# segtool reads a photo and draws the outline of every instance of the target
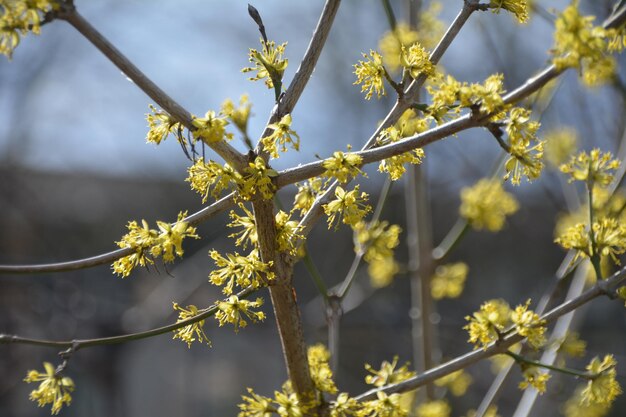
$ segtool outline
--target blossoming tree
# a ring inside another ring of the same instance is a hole
[[[523,25],[538,6],[529,0],[458,0],[459,14],[445,31],[433,8],[410,1],[409,24],[399,23],[388,0],[382,0],[390,25],[377,50],[368,50],[354,66],[356,83],[368,101],[391,93],[397,100],[361,150],[337,150],[327,158],[279,171],[272,168],[272,161],[300,147],[300,137],[292,128],[292,113],[319,59],[341,0],[327,0],[307,50],[292,80],[284,80],[287,44],[268,39],[261,14],[251,5],[248,10],[260,33],[260,47],[249,50],[251,81],[263,81],[276,100],[265,130],[255,144],[247,130],[251,106],[246,95],[236,104],[227,98],[219,110],[210,110],[202,117],[191,114],[152,82],[81,16],[72,0],[0,0],[0,52],[10,58],[24,36],[40,33],[41,26],[61,19],[73,26],[157,104],[149,104],[147,141],[157,145],[166,140],[177,140],[191,162],[187,180],[206,206],[196,213],[181,212],[175,222],[129,221],[115,251],[97,257],[53,264],[0,266],[0,273],[35,273],[81,269],[109,262],[118,277],[131,277],[135,268],[171,263],[184,256],[184,240],[201,239],[195,226],[217,214],[228,210],[235,249],[227,253],[209,251],[215,267],[207,272],[210,283],[220,288],[224,297],[204,306],[172,304],[179,317],[176,323],[138,333],[68,341],[31,339],[25,335],[0,334],[0,343],[21,343],[61,350],[61,363],[44,362],[42,371],[28,370],[24,381],[38,384],[29,397],[40,406],[50,405],[53,415],[69,404],[76,384],[71,378],[70,360],[83,349],[170,334],[189,346],[194,343],[211,345],[204,329],[212,316],[220,326],[232,325],[236,332],[267,317],[260,308],[268,291],[281,340],[288,381],[270,398],[250,389],[242,397],[239,417],[300,416],[364,417],[449,416],[452,410],[444,395],[464,395],[472,379],[466,367],[489,358],[499,358],[500,374],[478,408],[467,415],[496,416],[495,393],[513,365],[519,366],[524,374],[519,386],[526,391],[515,415],[527,415],[537,394],[545,393],[552,372],[567,374],[584,382],[565,406],[567,415],[604,415],[622,390],[616,378],[616,361],[612,353],[590,359],[587,369],[571,369],[555,359],[558,353],[584,354],[584,342],[568,330],[567,315],[597,297],[626,298],[626,269],[610,273],[626,249],[625,196],[616,191],[624,173],[617,158],[599,149],[578,152],[571,132],[556,133],[543,139],[538,136],[540,125],[532,103],[551,81],[570,69],[577,71],[583,84],[593,87],[613,79],[617,66],[614,54],[626,48],[626,3],[618,1],[604,23],[582,14],[577,0],[563,10],[554,12],[554,44],[550,51],[552,63],[509,92],[504,89],[505,74],[493,74],[480,83],[460,82],[437,64],[474,12],[507,13]],[[502,299],[487,300],[465,319],[470,347],[468,353],[439,364],[434,354],[435,338],[430,314],[435,299],[461,297],[469,267],[464,263],[445,260],[470,229],[499,232],[520,204],[504,187],[538,179],[544,170],[544,156],[570,180],[585,185],[585,205],[564,224],[555,242],[569,252],[558,275],[558,286],[571,286],[568,298],[557,304],[529,300],[513,308]],[[354,395],[342,392],[333,379],[338,352],[331,332],[328,345],[305,346],[293,273],[294,264],[304,260],[334,320],[356,276],[356,268],[365,261],[374,287],[386,286],[404,268],[393,256],[400,242],[401,228],[381,218],[386,192],[373,207],[358,183],[366,177],[362,167],[374,163],[387,178],[385,187],[406,177],[415,221],[408,221],[408,233],[419,237],[409,246],[413,262],[408,271],[421,291],[417,301],[421,367],[415,372],[395,359],[374,367],[367,364],[369,391]],[[458,221],[438,247],[429,242],[422,171],[428,145],[472,128],[483,128],[506,154],[495,173],[462,190]],[[330,290],[316,271],[304,244],[314,225],[324,217],[330,233],[342,227],[353,231],[355,256],[352,269],[338,288]],[[280,207],[275,195],[294,185],[298,188],[291,207]],[[230,141],[238,136],[247,147],[247,152],[239,151]],[[209,148],[217,155],[212,160],[203,149]]]

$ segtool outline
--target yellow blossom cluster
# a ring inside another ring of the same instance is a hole
[[[593,359],[586,368],[591,376],[586,386],[581,393],[581,403],[586,405],[595,404],[605,405],[609,406],[622,391],[620,386],[616,379],[617,374],[615,367],[617,363],[612,355],[606,355],[601,361],[597,356]]]
[[[184,253],[182,246],[183,239],[188,237],[198,239],[199,237],[196,233],[196,228],[183,221],[188,212],[180,212],[177,221],[174,225],[161,221],[157,221],[158,230],[150,229],[147,222],[143,219],[141,227],[135,220],[127,224],[128,232],[117,244],[120,248],[129,248],[133,250],[132,254],[116,260],[112,265],[114,272],[122,277],[128,277],[135,267],[154,264],[154,258],[161,256],[165,263],[172,263],[176,256],[181,257]]]
[[[554,45],[552,52],[554,56],[553,63],[559,69],[569,68],[569,67],[578,69],[583,81],[586,85],[593,86],[601,85],[613,78],[616,70],[616,64],[614,58],[608,54],[612,40],[618,36],[618,32],[614,29],[605,29],[600,26],[593,26],[594,16],[582,16],[578,9],[578,0],[576,0],[557,17],[555,24]]]
[[[561,127],[561,128],[549,131],[543,136],[545,143],[544,147],[546,160],[554,167],[558,167],[567,161],[576,150],[579,140],[577,132],[575,129],[568,127]]]
[[[400,62],[402,66],[412,79],[416,79],[419,75],[429,76],[433,74],[435,70],[435,67],[430,60],[429,54],[419,43],[415,43],[408,48],[403,46],[401,47]]]
[[[415,30],[413,30],[405,23],[401,22],[396,25],[394,29],[385,33],[379,42],[379,49],[389,70],[394,71],[398,70],[401,66],[400,56],[402,47],[408,48],[418,42],[426,49],[430,49],[434,48],[444,32],[444,25],[437,17],[442,7],[440,1],[432,1],[425,7],[419,13]]]
[[[604,256],[610,256],[616,264],[620,265],[620,261],[617,256],[626,252],[626,225],[614,218],[604,217],[594,222],[590,231],[587,224],[583,223],[579,223],[566,229],[555,241],[564,248],[577,250],[576,258],[583,257],[591,258],[597,254]]]
[[[409,371],[409,363],[406,363],[397,369],[399,357],[395,356],[392,362],[384,361],[382,362],[379,370],[374,369],[371,365],[366,364],[365,369],[372,374],[365,377],[365,383],[379,387],[386,386],[386,385],[404,381],[416,375],[416,371]]]
[[[562,411],[565,417],[604,417],[610,412],[610,404],[600,403],[589,403],[581,402],[582,394],[585,386],[579,386],[568,400],[563,404]]]
[[[546,330],[545,326],[546,322],[540,319],[539,315],[528,308],[531,301],[530,299],[523,305],[519,305],[511,314],[511,320],[518,334],[526,338],[530,346],[536,349],[542,346],[546,340],[544,334]]]
[[[190,187],[202,196],[205,203],[209,195],[218,198],[225,191],[235,186],[241,197],[247,200],[251,199],[258,193],[265,199],[269,199],[273,197],[275,189],[272,179],[278,175],[276,171],[268,167],[262,157],[256,157],[254,161],[248,163],[248,166],[244,168],[244,175],[237,172],[228,164],[222,165],[213,161],[206,162],[199,158],[194,163],[188,170],[188,176],[186,181],[190,183]]]
[[[262,49],[260,52],[254,49],[250,49],[249,54],[249,60],[254,66],[241,69],[244,73],[256,71],[256,76],[249,78],[252,81],[263,80],[268,88],[274,88],[274,80],[280,81],[288,64],[288,60],[283,58],[287,42],[277,46],[274,41],[265,42],[262,38],[261,41]]]
[[[311,376],[317,390],[321,392],[325,392],[331,394],[337,393],[337,388],[332,378],[333,375],[329,365],[330,354],[324,345],[320,344],[316,344],[308,348],[307,353],[308,362]]]
[[[536,134],[540,126],[539,122],[530,120],[531,111],[523,108],[516,107],[509,110],[508,116],[505,129],[509,139],[508,150],[510,157],[505,163],[505,169],[506,171],[505,180],[510,178],[512,184],[519,185],[522,175],[526,177],[528,181],[536,180],[541,174],[543,167],[542,156],[543,158],[543,141],[538,140]]]
[[[354,72],[357,77],[357,79],[354,84],[362,84],[361,91],[366,93],[365,98],[369,100],[375,92],[378,98],[386,94],[384,84],[385,70],[382,57],[378,52],[371,50],[369,58],[367,54],[362,54],[365,61],[360,61],[354,65]]]
[[[529,18],[529,0],[492,0],[488,3],[494,13],[498,13],[501,9],[505,9],[514,14],[519,23],[526,23]]]
[[[14,50],[19,44],[22,36],[30,32],[37,35],[40,34],[40,30],[43,18],[46,13],[59,9],[59,2],[52,0],[13,0],[11,1],[3,1],[0,7],[0,53],[11,59]]]
[[[238,107],[235,107],[235,105],[231,99],[226,99],[221,106],[221,112],[243,135],[247,134],[247,127],[251,111],[252,104],[249,101],[249,96],[244,94],[240,98]]]
[[[485,114],[493,113],[501,109],[504,104],[502,97],[504,93],[503,80],[503,74],[495,74],[488,77],[483,84],[475,83],[460,82],[450,75],[444,76],[435,76],[426,88],[431,97],[431,103],[427,109],[428,114],[432,116],[436,121],[441,122],[446,118],[449,112],[456,114],[460,112],[461,108],[470,108],[475,109]]]
[[[529,299],[524,305],[517,306],[513,311],[505,301],[496,299],[488,301],[482,304],[479,311],[470,316],[466,316],[466,320],[470,323],[463,327],[469,332],[469,342],[475,344],[475,347],[481,347],[485,348],[491,343],[499,339],[503,331],[507,330],[509,326],[513,325],[517,333],[526,338],[530,346],[537,348],[545,343],[545,323],[538,315],[528,308],[530,301]]]
[[[300,214],[303,215],[309,210],[320,193],[322,189],[322,181],[319,177],[315,177],[308,180],[304,183],[297,185],[298,190],[294,198],[293,210],[300,210]]]
[[[431,278],[430,284],[432,297],[437,300],[445,298],[458,298],[461,294],[464,288],[465,281],[469,270],[467,264],[460,262],[451,264],[443,265],[437,267],[434,274]]]
[[[287,149],[287,143],[290,143],[294,150],[299,150],[300,139],[296,132],[291,129],[292,118],[290,114],[287,114],[280,119],[277,123],[268,124],[268,129],[273,130],[273,133],[268,136],[263,137],[261,140],[264,151],[269,153],[272,158],[279,158],[278,150],[285,153]]]
[[[518,210],[519,206],[514,196],[504,190],[502,183],[498,180],[483,178],[471,187],[466,187],[461,190],[461,204],[459,210],[460,216],[467,220],[470,225],[475,229],[479,230],[484,229],[494,232],[501,230],[504,226],[506,217],[512,215]]]
[[[424,402],[417,407],[416,412],[416,417],[449,417],[452,411],[450,406],[446,400],[434,400],[430,401]]]
[[[231,140],[234,134],[226,132],[226,127],[229,123],[226,117],[211,110],[206,112],[205,116],[200,118],[193,116],[192,121],[194,128],[192,132],[193,136],[196,140],[201,140],[208,144],[215,143],[225,140]]]
[[[329,178],[333,178],[341,183],[345,183],[359,174],[365,175],[360,169],[362,162],[362,158],[360,155],[353,153],[345,153],[341,151],[334,151],[333,156],[324,160],[322,165],[325,170],[323,176]]]
[[[31,392],[29,398],[33,401],[37,401],[39,407],[43,407],[47,404],[52,404],[51,414],[58,414],[64,405],[69,406],[72,399],[70,394],[75,390],[74,383],[71,378],[62,376],[57,373],[55,367],[50,363],[44,362],[44,366],[45,372],[41,372],[34,370],[28,371],[27,375],[23,380],[28,383],[40,382],[39,387]]]
[[[233,324],[236,333],[240,328],[248,326],[247,320],[254,322],[263,321],[265,318],[265,314],[261,311],[253,311],[252,308],[259,308],[263,303],[263,298],[258,298],[254,301],[242,299],[235,295],[231,295],[226,301],[219,301],[216,303],[218,311],[215,314],[215,318],[219,321],[219,327],[228,323]]]
[[[478,347],[481,345],[486,348],[492,342],[496,341],[510,323],[511,310],[508,304],[503,300],[496,299],[485,302],[481,305],[480,310],[465,318],[469,323],[464,327],[468,332],[470,337],[468,341]]]
[[[368,271],[371,278],[371,283],[374,287],[379,288],[388,285],[399,269],[394,257],[393,250],[399,245],[399,235],[401,231],[400,227],[396,225],[390,225],[385,221],[376,221],[369,223],[361,221],[353,225],[355,247],[355,251],[362,254],[365,261],[369,264]]]
[[[449,390],[452,395],[459,397],[465,395],[474,378],[462,369],[461,370],[454,372],[436,380],[434,384],[440,387],[445,387]]]
[[[146,142],[158,145],[171,133],[177,134],[182,129],[181,124],[172,118],[168,113],[158,109],[154,106],[150,104],[149,106],[151,113],[146,114],[146,120],[148,121],[149,129],[146,138]],[[176,136],[181,140],[179,135]]]
[[[367,205],[368,194],[364,192],[359,193],[359,186],[357,185],[352,191],[346,191],[338,185],[335,189],[335,199],[323,206],[325,212],[328,217],[328,224],[329,230],[334,224],[337,228],[339,222],[352,226],[354,226],[363,219],[366,214],[371,211],[371,206]]]
[[[523,370],[523,376],[524,380],[519,383],[519,389],[526,389],[530,387],[534,388],[541,394],[545,393],[546,389],[546,382],[550,379],[551,375],[549,373],[542,371],[537,367],[533,366],[526,366]]]
[[[205,321],[203,318],[203,320],[197,321],[174,331],[173,339],[179,339],[184,342],[187,343],[189,348],[193,342],[197,340],[200,343],[205,343],[210,346],[211,342],[206,335],[203,328]],[[172,307],[180,313],[176,322],[179,323],[188,319],[195,317],[206,310],[200,310],[194,305],[189,305],[185,308],[181,307],[179,304],[174,302]]]
[[[421,164],[424,154],[423,149],[419,148],[382,160],[379,165],[378,171],[388,173],[391,180],[396,181],[401,178],[406,171],[405,164],[408,163],[416,165]],[[382,131],[377,141],[378,146],[382,146],[400,141],[403,137],[403,133],[396,126],[392,126]]]
[[[560,170],[564,173],[570,176],[569,181],[582,181],[601,186],[607,186],[613,181],[614,175],[614,171],[620,167],[620,160],[613,159],[613,155],[609,152],[603,153],[597,147],[588,153],[583,151],[578,154],[570,157],[569,162],[561,165]]]
[[[229,253],[225,257],[215,250],[211,250],[209,254],[218,268],[210,272],[208,281],[217,286],[224,286],[222,292],[227,295],[231,295],[234,291],[235,285],[243,289],[248,287],[257,288],[267,285],[269,281],[273,280],[275,276],[271,269],[273,263],[271,261],[267,263],[262,262],[258,250],[254,249],[246,256],[239,255],[237,252]]]

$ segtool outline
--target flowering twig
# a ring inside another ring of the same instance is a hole
[[[191,114],[160,88],[142,72],[112,44],[73,8],[70,12],[64,13],[60,17],[71,25],[99,50],[147,95],[175,119],[191,131],[197,129],[193,126]],[[210,147],[232,166],[239,170],[246,166],[246,157],[240,153],[224,141],[207,143]]]
[[[516,333],[512,333],[482,349],[474,350],[408,379],[398,383],[379,388],[373,389],[355,397],[358,401],[368,401],[376,398],[379,391],[387,394],[409,392],[461,369],[464,369],[473,364],[492,356],[505,353],[513,345],[521,341],[523,337]],[[581,306],[600,296],[614,294],[615,289],[626,285],[626,267],[606,279],[598,282],[578,297],[564,302],[542,316],[541,319],[549,323],[575,310]]]

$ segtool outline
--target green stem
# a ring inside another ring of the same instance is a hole
[[[469,229],[469,223],[466,219],[459,217],[454,225],[442,241],[433,251],[433,257],[435,261],[440,261],[446,257],[456,246],[466,234]]]
[[[303,260],[305,267],[307,270],[319,292],[322,296],[324,298],[325,304],[328,304],[329,298],[328,290],[317,268],[310,255],[310,254],[307,246],[305,242],[304,247],[305,254]]]
[[[542,363],[541,362],[529,359],[523,356],[507,350],[505,354],[511,357],[519,364],[525,364],[542,368],[585,379],[593,379],[595,375],[588,374],[590,373],[568,368],[564,368]]]
[[[596,279],[599,280],[603,279],[601,271],[600,261],[600,257],[598,255],[598,250],[593,229],[594,219],[593,210],[594,212],[593,203],[593,180],[589,179],[586,183],[588,194],[589,216],[589,235],[591,243],[592,251],[590,255],[590,260],[594,269],[596,275]]]

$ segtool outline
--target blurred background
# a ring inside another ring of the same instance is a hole
[[[42,36],[26,36],[10,61],[0,61],[0,264],[57,262],[91,256],[114,249],[129,220],[174,220],[180,210],[198,211],[203,204],[184,181],[189,163],[172,137],[158,147],[145,143],[149,99],[67,23],[57,21],[42,28]],[[286,378],[277,332],[266,293],[268,320],[235,333],[211,320],[204,326],[213,347],[194,345],[190,348],[167,335],[122,345],[85,349],[72,357],[67,372],[77,385],[72,406],[62,411],[65,416],[235,416],[241,395],[250,386],[259,394],[271,395]],[[259,32],[247,13],[246,1],[76,0],[77,10],[162,88],[197,116],[247,92],[253,102],[250,136],[257,139],[273,106],[273,92],[239,72],[247,63],[248,48],[258,48]],[[113,275],[108,265],[74,272],[56,274],[0,276],[0,333],[59,340],[102,337],[144,330],[175,321],[171,303],[209,305],[222,295],[206,281],[213,264],[207,250],[233,251],[225,213],[199,226],[200,240],[185,242],[185,259],[160,272],[137,270],[126,280]],[[555,218],[567,209],[561,176],[548,167],[539,181],[509,189],[522,205],[501,233],[470,232],[449,260],[466,262],[470,268],[466,290],[460,298],[437,303],[438,339],[444,359],[470,351],[463,319],[489,298],[504,298],[512,305],[540,297],[554,285],[554,274],[565,254],[553,241]],[[353,66],[389,29],[380,0],[344,0],[319,64],[293,114],[293,126],[302,139],[300,153],[290,151],[272,164],[276,170],[311,161],[351,145],[359,149],[393,104],[393,96],[366,102],[354,82]],[[412,360],[409,282],[401,273],[388,288],[374,290],[363,266],[344,306],[337,377],[339,389],[356,395],[366,389],[364,362],[377,366],[398,354],[401,363]],[[510,14],[475,13],[440,63],[458,79],[478,83],[494,72],[504,72],[506,88],[513,89],[547,64],[553,39],[549,14],[533,15],[528,25],[518,25]],[[556,83],[556,93],[541,115],[542,132],[568,125],[578,130],[583,150],[597,146],[616,153],[624,135],[626,56],[619,59],[620,74],[614,84],[592,90],[584,88],[571,70]],[[491,173],[501,151],[487,131],[475,129],[425,148],[436,244],[457,220],[460,189]],[[54,349],[0,344],[0,416],[45,416],[50,408],[39,409],[27,397],[33,386],[21,382],[29,369],[42,369],[41,361],[60,362]],[[261,13],[270,39],[288,43],[286,81],[290,81],[305,50],[324,2],[263,0],[253,4]],[[582,367],[594,356],[612,352],[617,358],[620,383],[626,385],[626,340],[624,308],[620,303],[598,300],[581,309],[574,326],[588,343],[588,356],[571,365]],[[307,244],[328,287],[341,282],[354,257],[351,232],[343,229],[333,235],[320,223]],[[306,270],[298,264],[294,278],[303,315],[307,343],[327,341],[324,306]],[[475,381],[466,396],[452,401],[454,417],[477,407],[493,378],[487,362],[468,369]],[[533,415],[556,415],[575,385],[572,379],[554,376]],[[406,228],[403,184],[394,184],[382,218]],[[515,370],[498,402],[501,416],[511,415],[522,393],[517,387],[521,374]],[[583,10],[602,19],[610,13],[611,1],[581,0]],[[372,168],[362,185],[375,201],[384,177]],[[461,7],[462,0],[445,0],[439,17],[447,27]],[[536,1],[545,10],[563,10],[568,1]],[[288,187],[279,194],[284,205],[291,204],[296,187]],[[626,397],[618,398],[611,415],[625,415]],[[404,238],[396,253],[401,262],[408,258]],[[404,1],[393,0],[398,19],[404,16]],[[232,143],[243,152],[245,147],[235,139]]]

